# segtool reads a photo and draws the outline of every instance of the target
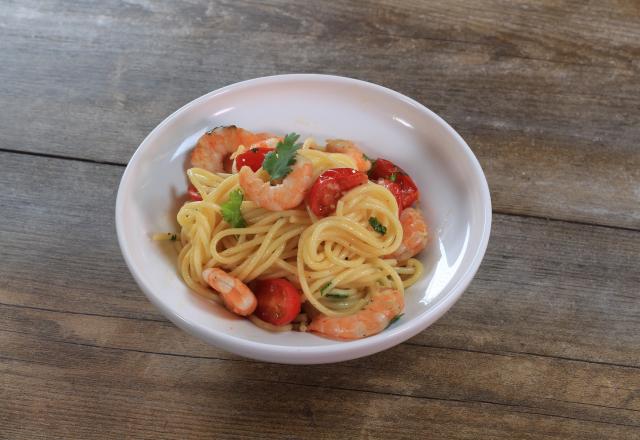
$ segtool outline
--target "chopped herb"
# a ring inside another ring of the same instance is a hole
[[[326,283],[320,288],[320,292],[323,297],[344,299],[349,297],[349,294],[347,293],[342,292],[338,291],[331,291],[332,286],[332,282],[331,281]]]
[[[258,148],[254,148],[256,147],[250,149],[250,151],[254,153],[257,153],[258,152]]]
[[[283,141],[278,142],[275,150],[266,154],[261,168],[265,169],[269,173],[271,181],[278,180],[285,177],[291,172],[292,168],[296,161],[295,157],[297,150],[303,145],[296,142],[300,136],[294,132],[286,135]]]
[[[382,235],[386,235],[387,228],[379,222],[379,220],[375,217],[370,217],[369,219],[369,223],[374,230]]]
[[[348,298],[349,295],[345,293],[336,292],[327,293],[327,294],[323,296],[327,297],[336,298],[342,298],[340,299],[347,298]]]
[[[405,313],[402,313],[398,315],[391,319],[389,323],[386,328],[390,327],[393,324],[399,320],[404,314]]]
[[[243,194],[240,189],[236,189],[229,194],[229,199],[221,205],[221,213],[224,220],[230,225],[235,228],[243,228],[247,226],[246,222],[242,215],[240,208],[243,200]]]
[[[177,235],[176,234],[172,234],[170,238],[171,241],[176,241],[177,237]]]
[[[392,173],[389,177],[389,179],[393,182],[395,182],[397,178],[397,173]]]

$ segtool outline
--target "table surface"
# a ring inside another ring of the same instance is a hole
[[[95,1],[79,2],[19,0],[0,2],[0,326],[0,437],[15,439],[56,438],[233,438],[640,439],[640,5],[636,0],[598,1],[411,1],[333,2],[229,1],[217,2]],[[293,71],[344,75],[382,84],[418,100],[444,117],[469,143],[487,174],[494,207],[492,236],[482,268],[458,303],[436,324],[402,345],[373,356],[334,365],[284,366],[247,360],[209,346],[174,327],[146,300],[127,270],[115,239],[114,216],[116,189],[128,159],[148,132],[175,109],[206,92],[244,79]]]

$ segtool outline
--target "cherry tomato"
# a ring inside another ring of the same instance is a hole
[[[301,304],[300,293],[296,287],[286,279],[281,278],[256,281],[252,288],[257,300],[257,307],[254,313],[259,318],[274,325],[285,325],[293,321],[300,312],[301,308]]]
[[[191,200],[196,201],[201,201],[202,199],[201,195],[199,193],[195,187],[191,183],[188,188],[188,195]]]
[[[383,159],[377,159],[373,164],[371,169],[369,171],[369,178],[374,181],[376,181],[381,178],[389,179],[392,174],[402,172],[402,170],[390,161]]]
[[[399,208],[401,210],[410,206],[418,200],[419,196],[419,192],[417,186],[410,176],[399,167],[387,160],[383,159],[377,159],[369,172],[369,177],[374,181],[379,181],[380,178],[385,179],[397,184],[399,186],[401,195],[399,202]]]
[[[419,197],[419,193],[418,189],[416,185],[410,176],[406,174],[398,174],[396,177],[396,183],[400,185],[402,200],[402,204],[403,208],[409,207],[417,201]]]
[[[338,200],[349,190],[355,187],[366,183],[368,179],[365,173],[349,168],[335,168],[323,172],[317,179],[311,188],[309,195],[309,205],[313,213],[321,218],[329,215],[335,211]]]
[[[380,178],[376,183],[380,184],[386,188],[392,193],[395,198],[398,205],[399,213],[402,211],[403,207],[402,192],[401,188],[399,184],[388,179]]]
[[[259,147],[257,148],[252,148],[244,153],[241,154],[236,157],[236,166],[239,171],[243,166],[249,166],[255,173],[259,170],[264,160],[265,155],[273,149],[265,147]]]

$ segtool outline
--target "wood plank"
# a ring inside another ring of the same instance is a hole
[[[638,435],[638,427],[546,416],[516,407],[389,395],[283,383],[264,374],[258,366],[232,362],[110,350],[46,341],[10,332],[0,332],[0,368],[3,385],[0,389],[0,415],[3,419],[3,432],[14,438],[32,438],[36,436],[110,438],[145,438],[161,436],[165,438],[192,438],[205,436],[233,438],[415,438],[417,433],[428,433],[429,438],[464,439],[486,438],[505,439],[561,438],[566,439],[628,439]],[[319,369],[307,371],[308,376],[322,375],[323,371]]]
[[[480,272],[458,304],[440,322],[406,343],[372,357],[329,366],[282,366],[245,360],[202,343],[171,325],[148,303],[127,272],[114,239],[113,208],[121,167],[0,152],[0,438],[403,438],[466,439],[487,438],[640,439],[640,231],[640,150],[637,143],[640,133],[640,8],[636,2],[522,1],[449,2],[391,1],[290,4],[284,1],[182,2],[117,1],[79,3],[26,1],[0,3],[0,56],[9,61],[0,70],[0,150],[75,157],[88,161],[123,164],[146,133],[168,113],[194,97],[225,84],[252,77],[290,71],[336,73],[377,82],[419,99],[450,121],[472,145],[487,174],[496,211],[492,240]],[[589,226],[579,222],[608,225],[623,229]],[[574,224],[539,218],[570,219]],[[502,214],[526,214],[536,219]]]
[[[425,345],[468,347],[481,350],[531,353],[640,366],[640,266],[637,259],[640,254],[640,236],[639,232],[570,224],[563,222],[494,215],[491,238],[485,258],[474,280],[462,298],[433,330],[422,333],[413,340]]]
[[[117,183],[123,171],[122,167],[102,166],[79,162],[3,153],[0,160],[0,181],[5,189],[0,202],[2,209],[2,226],[0,230],[0,255],[3,263],[0,267],[0,296],[2,302],[93,313],[153,319],[162,319],[137,287],[130,276],[118,248],[114,222],[114,211]]]
[[[327,6],[311,3],[287,9],[284,2],[158,3],[120,4],[105,2],[83,4],[24,2],[0,5],[0,54],[11,61],[0,72],[0,98],[7,104],[0,121],[0,148],[79,157],[124,164],[147,132],[173,110],[207,91],[243,79],[291,71],[341,74],[380,83],[418,99],[442,115],[469,141],[486,171],[497,212],[516,213],[640,229],[640,191],[640,151],[636,142],[640,135],[640,89],[637,81],[640,64],[640,11],[629,2],[609,4],[574,2],[486,2],[476,5],[461,1],[440,3],[378,1],[364,8],[356,3],[343,3]],[[38,69],[32,68],[33,59],[39,60]],[[21,128],[28,119],[29,131]]]
[[[427,347],[405,344],[368,358],[338,364],[306,367],[270,364],[248,361],[209,346],[187,335],[169,323],[82,315],[0,306],[0,331],[11,332],[20,331],[43,344],[64,342],[83,346],[235,362],[250,382],[266,377],[274,382],[422,398],[512,406],[522,411],[582,420],[640,426],[640,369],[525,355],[480,353],[471,351]],[[6,357],[16,357],[15,353],[7,352]]]
[[[412,340],[417,344],[495,352],[531,353],[640,367],[640,341],[637,336],[640,328],[640,268],[636,262],[640,251],[640,232],[500,215],[495,215],[492,236],[486,257],[476,277],[463,297],[442,320]],[[113,223],[114,192],[123,169],[111,166],[0,152],[0,185],[12,189],[3,195],[4,222],[1,233],[3,263],[0,267],[0,303],[91,314],[163,320],[138,289],[129,275],[117,247]],[[68,198],[80,188],[92,197]]]

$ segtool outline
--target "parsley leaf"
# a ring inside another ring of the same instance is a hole
[[[269,173],[271,181],[282,179],[288,175],[291,171],[291,166],[295,164],[295,154],[302,144],[296,142],[299,138],[301,136],[295,133],[291,133],[286,135],[283,141],[278,142],[275,150],[266,154],[261,168],[265,169]]]
[[[379,222],[379,220],[375,217],[370,217],[369,219],[369,223],[374,230],[382,235],[386,235],[387,228]]]
[[[344,298],[348,298],[349,295],[347,293],[332,291],[330,289],[332,286],[332,282],[330,281],[326,283],[320,288],[320,292],[323,297],[334,298],[338,298],[342,299]]]
[[[349,295],[345,293],[336,292],[332,292],[330,293],[326,293],[328,294],[324,295],[325,297],[338,298],[342,299],[344,298],[348,298]]]
[[[393,181],[391,182],[396,182],[397,177],[397,173],[393,173],[389,176],[389,180]]]
[[[321,295],[324,296],[325,296],[325,292],[330,288],[332,283],[330,282],[328,282],[322,286],[320,290]]]
[[[221,213],[224,220],[230,225],[235,228],[243,228],[248,225],[242,215],[240,208],[243,200],[243,194],[240,189],[236,189],[229,194],[229,199],[225,203],[221,204]]]
[[[386,328],[390,327],[393,324],[399,320],[404,314],[405,313],[401,313],[390,320],[389,323]]]

